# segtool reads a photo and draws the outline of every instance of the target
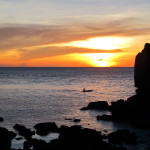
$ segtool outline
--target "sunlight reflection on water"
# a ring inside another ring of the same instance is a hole
[[[27,126],[31,127],[39,122],[54,121],[60,125],[64,124],[69,125],[73,125],[74,123],[63,119],[66,117],[72,117],[80,118],[81,120],[80,124],[85,127],[93,128],[99,130],[114,130],[114,126],[110,123],[106,122],[96,122],[96,116],[101,112],[93,111],[80,111],[81,107],[88,105],[89,102],[94,101],[109,101],[107,102],[115,101],[119,99],[125,99],[132,95],[135,91],[134,87],[133,76],[133,68],[0,68],[0,103],[1,115],[5,120],[2,124],[10,128],[16,123],[24,124]],[[94,92],[87,93],[83,93],[82,90],[85,86],[86,89],[92,89]]]

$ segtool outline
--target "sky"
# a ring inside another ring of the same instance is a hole
[[[0,0],[0,67],[133,67],[136,54],[142,50],[145,43],[149,43],[150,39],[150,1],[148,0],[74,0]]]

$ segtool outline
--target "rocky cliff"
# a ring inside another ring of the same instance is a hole
[[[144,49],[143,48],[142,52],[138,53],[135,59],[135,63],[134,70],[135,68],[134,77],[135,83],[135,87],[137,87],[137,94],[141,94],[144,95],[149,93],[150,77],[150,44],[148,43],[146,43]]]

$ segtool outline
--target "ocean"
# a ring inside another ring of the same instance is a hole
[[[87,106],[89,102],[100,101],[106,101],[110,104],[112,101],[116,101],[120,99],[126,99],[131,96],[135,94],[134,79],[134,68],[129,68],[125,67],[115,68],[112,67],[108,68],[75,68],[71,68],[47,67],[43,68],[21,67],[16,67],[12,68],[6,67],[0,67],[0,117],[4,118],[4,122],[0,122],[0,126],[8,129],[13,131],[13,126],[17,123],[25,126],[33,130],[33,126],[38,123],[45,122],[55,122],[58,126],[65,125],[69,126],[76,125],[80,125],[85,128],[95,129],[102,132],[103,134],[107,134],[114,131],[118,129],[127,129],[137,134],[139,139],[138,144],[128,147],[129,150],[144,150],[148,147],[150,143],[149,138],[150,132],[149,130],[139,129],[134,128],[128,124],[108,121],[97,121],[96,116],[104,114],[110,114],[110,111],[99,111],[93,110],[85,111],[81,111],[80,108]],[[22,148],[24,140],[19,141],[13,140],[12,143],[12,147],[17,148]],[[51,134],[44,140],[50,140],[59,136]],[[74,118],[82,120],[80,122],[76,123],[71,120],[65,120]],[[94,90],[91,92],[82,92],[83,88],[90,90]],[[43,137],[38,137],[36,134],[36,138],[45,138]]]
[[[15,67],[13,68],[0,68],[0,116],[4,118],[5,121],[0,124],[1,125],[10,128],[17,123],[22,124],[28,127],[33,127],[36,123],[49,121],[51,122],[55,122],[59,125],[72,125],[75,123],[64,118],[77,118],[81,119],[80,125],[84,127],[88,127],[99,130],[107,130],[111,132],[117,128],[112,123],[104,122],[97,122],[95,117],[101,113],[109,114],[111,112],[85,111],[80,111],[80,108],[87,106],[89,102],[100,101],[106,101],[110,102],[119,100],[120,99],[126,99],[135,93],[134,82],[134,68],[81,68],[71,68],[47,67],[45,68]],[[82,92],[83,88],[90,89],[94,91],[86,93]]]

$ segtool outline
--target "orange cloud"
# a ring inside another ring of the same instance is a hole
[[[65,25],[55,26],[42,26],[34,25],[22,26],[18,26],[0,27],[0,51],[4,51],[10,49],[15,49],[34,46],[50,44],[57,43],[68,42],[82,40],[95,37],[112,36],[124,36],[122,37],[129,36],[137,36],[148,35],[149,33],[150,28],[136,25],[132,26],[132,25],[125,23],[128,21],[130,22],[130,18],[129,20],[126,19],[124,22],[124,20],[118,21],[114,21],[102,24],[91,24],[69,25],[63,26]]]
[[[115,53],[115,54],[124,52],[125,54],[116,59],[118,66],[132,66],[134,63],[134,58],[137,51],[142,49],[139,46],[148,41],[146,41],[149,37],[149,32],[150,28],[146,26],[140,26],[135,24],[132,27],[131,18],[129,19],[98,24],[81,24],[53,26],[44,26],[34,25],[22,26],[16,25],[4,27],[2,25],[0,28],[0,60],[1,58],[0,66],[7,66],[11,65],[18,66],[39,66],[37,65],[43,66],[47,64],[50,66],[60,66],[63,64],[67,66],[70,61],[69,66],[85,66],[90,65],[86,62],[82,61],[82,62],[78,59],[74,59],[66,55],[73,54],[96,53]],[[74,41],[85,40],[89,38],[100,37],[104,37],[107,36],[132,37],[136,39],[135,43],[130,43],[130,47],[127,49],[103,50],[81,48],[56,46],[50,46],[51,44],[55,44],[59,45],[61,43],[65,43]],[[48,61],[51,60],[51,63]],[[63,60],[61,58],[62,56]]]
[[[76,53],[80,54],[87,53],[118,53],[123,52],[123,51],[119,49],[113,50],[105,50],[89,49],[85,48],[69,47],[60,47],[52,46],[50,47],[38,48],[31,50],[20,49],[18,52],[19,56],[19,59],[22,60],[38,59],[41,58],[52,57],[62,55],[64,55]]]

